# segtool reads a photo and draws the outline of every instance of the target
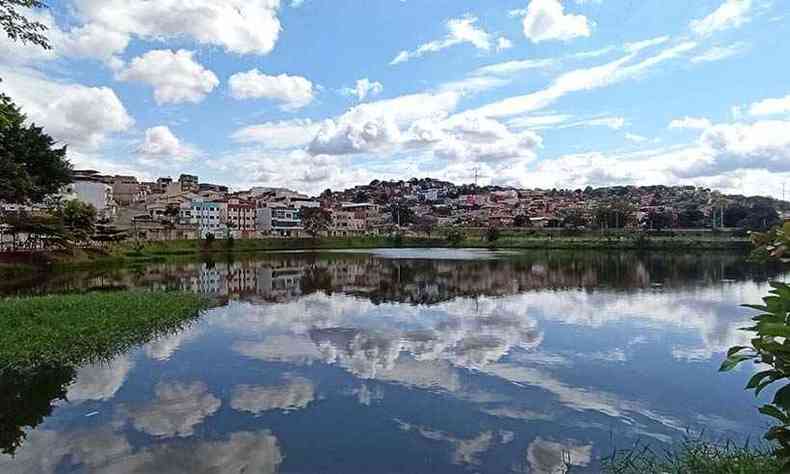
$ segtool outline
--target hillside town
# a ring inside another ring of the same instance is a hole
[[[225,185],[202,182],[198,176],[182,173],[177,179],[161,177],[151,182],[142,181],[133,176],[106,175],[94,170],[74,170],[71,183],[61,190],[56,202],[79,201],[96,209],[96,219],[103,229],[111,228],[114,235],[148,241],[202,239],[298,238],[317,233],[330,237],[350,237],[364,235],[384,235],[404,230],[429,234],[436,229],[452,227],[481,228],[603,229],[652,230],[677,229],[766,229],[787,216],[788,203],[769,198],[723,195],[713,190],[689,186],[625,186],[568,190],[520,189],[496,186],[460,185],[428,178],[403,181],[378,181],[341,191],[326,190],[318,196],[309,196],[286,188],[260,187],[236,191]],[[4,214],[24,212],[32,214],[51,212],[51,204],[28,205],[0,203]],[[310,210],[321,210],[327,223],[318,231],[306,229],[305,217]]]

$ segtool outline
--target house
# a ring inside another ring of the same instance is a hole
[[[189,205],[185,204],[181,207],[180,212],[182,220],[197,226],[200,238],[206,238],[210,234],[217,238],[225,238],[228,232],[227,221],[227,203],[222,201],[216,202],[195,199]]]
[[[366,219],[359,217],[355,212],[348,210],[336,210],[331,211],[331,224],[329,232],[329,236],[340,237],[344,237],[364,234],[366,232],[367,224]]]
[[[253,237],[256,231],[256,206],[252,202],[235,198],[230,198],[227,204],[227,224],[234,238],[249,238]]]
[[[260,201],[256,207],[256,230],[267,235],[282,237],[299,237],[304,229],[301,217],[300,209],[294,207],[290,207],[277,203],[272,203],[265,201]]]
[[[199,184],[199,180],[198,176],[186,174],[181,174],[179,178],[179,182],[181,191],[196,192],[200,190]]]
[[[101,220],[109,220],[115,217],[117,206],[113,198],[113,187],[93,177],[86,175],[80,175],[75,173],[73,182],[65,186],[61,190],[60,195],[61,199],[65,201],[76,200],[93,206],[97,212],[97,217]]]

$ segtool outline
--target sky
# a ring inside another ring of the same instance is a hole
[[[189,173],[242,190],[253,186],[281,186],[316,194],[328,188],[338,190],[379,179],[439,178],[461,183],[497,184],[530,188],[576,188],[617,185],[698,185],[728,192],[782,197],[782,184],[790,181],[790,9],[783,0],[272,0],[50,0],[50,8],[28,14],[49,26],[50,51],[10,41],[0,32],[0,89],[22,106],[29,119],[65,145],[75,167],[154,178]]]

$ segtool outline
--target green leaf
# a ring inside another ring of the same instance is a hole
[[[765,415],[770,416],[784,423],[785,423],[787,419],[784,413],[778,408],[772,405],[764,405],[759,408],[759,412]]]
[[[723,372],[732,370],[739,364],[746,360],[753,359],[757,356],[753,355],[739,354],[727,358],[722,364],[719,371]]]
[[[790,385],[786,385],[777,391],[774,397],[773,404],[785,408],[790,408]]]
[[[763,336],[786,337],[790,337],[790,326],[782,323],[775,323],[761,322],[756,326],[759,334]]]
[[[741,307],[743,307],[753,309],[758,311],[762,311],[764,312],[768,310],[766,306],[762,305],[746,304],[741,305]]]
[[[776,380],[770,379],[766,379],[768,380],[764,380],[758,384],[758,385],[755,389],[755,397],[758,397],[762,390],[763,390]]]
[[[728,350],[727,355],[728,358],[731,357],[737,353],[741,351],[750,348],[747,346],[734,346]]]
[[[774,369],[759,372],[753,375],[747,384],[746,389],[753,389],[757,388],[760,384],[766,377],[779,376],[782,374]]]

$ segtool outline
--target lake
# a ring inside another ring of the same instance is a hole
[[[32,294],[127,288],[190,290],[216,298],[216,306],[186,329],[106,361],[74,369],[52,369],[20,379],[0,381],[0,473],[108,472],[269,473],[556,473],[567,462],[578,472],[597,472],[601,457],[640,441],[659,449],[701,430],[711,439],[758,439],[770,422],[756,413],[757,399],[743,389],[752,367],[744,366],[729,375],[716,372],[729,346],[749,341],[748,334],[738,330],[752,315],[741,303],[759,303],[772,279],[787,281],[788,273],[746,263],[743,256],[721,253],[697,254],[532,252],[432,249],[393,249],[314,253],[288,252],[251,256],[236,260],[190,261],[59,274],[0,285],[0,294]]]

